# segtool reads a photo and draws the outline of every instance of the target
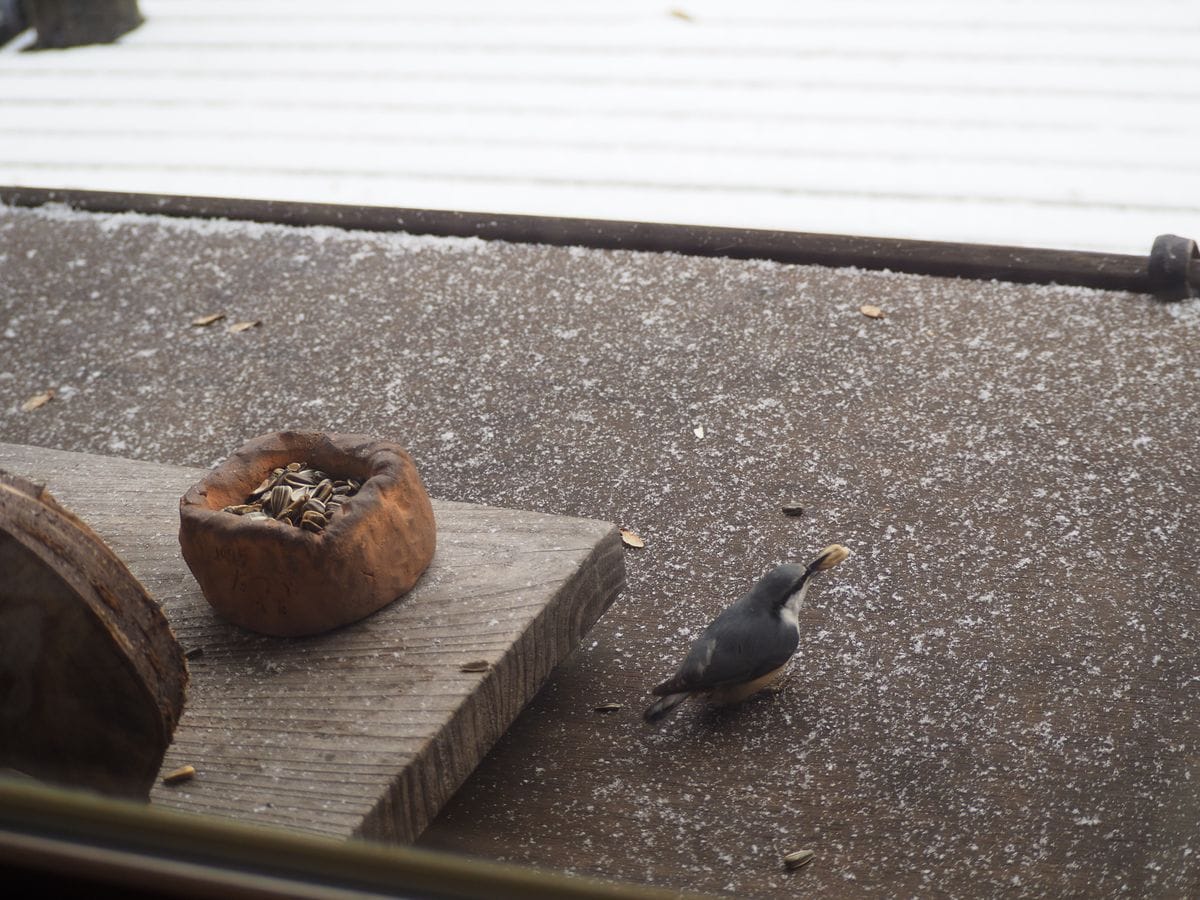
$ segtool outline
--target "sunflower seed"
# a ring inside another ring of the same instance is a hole
[[[277,518],[289,520],[298,525],[301,516],[303,507],[307,499],[307,492],[300,490],[293,490],[291,500],[282,511],[278,514]]]
[[[606,713],[610,713],[624,708],[623,705],[615,703],[604,703],[594,707],[595,712]]]
[[[201,316],[192,320],[191,325],[198,327],[206,327],[225,318],[225,313],[217,313],[209,315]]]
[[[256,498],[269,491],[275,484],[275,480],[274,476],[268,476],[250,495],[251,498]]]
[[[783,859],[785,867],[789,870],[796,870],[810,863],[814,857],[814,851],[807,849],[803,849],[787,854]]]
[[[224,511],[257,521],[270,519],[300,527],[313,532],[320,532],[326,527],[331,517],[363,484],[355,479],[341,479],[301,462],[293,462],[284,467],[276,467],[248,497],[245,503],[226,506]]]
[[[168,785],[172,785],[184,782],[192,779],[196,773],[194,766],[190,765],[185,765],[175,769],[168,773],[162,776],[162,782]]]
[[[476,660],[465,663],[460,666],[460,672],[469,673],[473,673],[484,672],[490,669],[490,664],[485,660]]]
[[[299,524],[302,528],[314,532],[321,532],[328,523],[327,518],[320,513],[313,511],[303,513]]]

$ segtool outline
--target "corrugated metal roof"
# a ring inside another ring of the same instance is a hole
[[[141,0],[147,23],[116,45],[0,56],[0,183],[582,216],[1145,252],[1154,233],[1200,234],[1200,177],[1189,163],[1200,129],[1199,4],[1164,0],[1130,4],[1116,0],[1011,0],[982,7],[940,0],[915,0],[901,8],[876,3],[688,2],[676,9],[627,0],[587,6],[532,0],[502,4],[452,0],[436,5],[358,0],[331,5],[310,0]]]

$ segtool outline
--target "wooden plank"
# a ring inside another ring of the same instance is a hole
[[[194,781],[172,787],[159,784],[152,792],[153,804],[333,836],[359,835],[398,841],[412,841],[469,774],[577,641],[606,609],[625,582],[619,533],[608,523],[452,502],[434,502],[439,531],[438,553],[426,574],[407,598],[354,625],[314,638],[282,640],[249,633],[215,617],[180,556],[177,540],[179,498],[201,470],[0,443],[0,468],[46,484],[58,500],[94,528],[160,603],[182,645],[193,654],[188,702],[163,770],[190,763],[199,771]],[[485,672],[461,672],[461,665],[480,659],[490,664]]]

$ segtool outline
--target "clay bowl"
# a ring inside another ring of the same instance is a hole
[[[431,504],[411,457],[396,444],[361,435],[283,432],[261,436],[246,444],[187,491],[180,501],[182,553],[210,605],[222,616],[245,628],[273,636],[293,637],[323,632],[364,618],[409,591],[432,560],[437,534]],[[361,489],[331,519],[323,531],[315,533],[284,522],[249,520],[222,509],[243,502],[275,468],[300,461],[335,476],[362,481]]]

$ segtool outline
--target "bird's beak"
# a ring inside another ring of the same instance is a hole
[[[846,559],[850,555],[850,551],[844,545],[834,544],[825,548],[813,561],[808,568],[812,571],[822,571],[830,569]]]

